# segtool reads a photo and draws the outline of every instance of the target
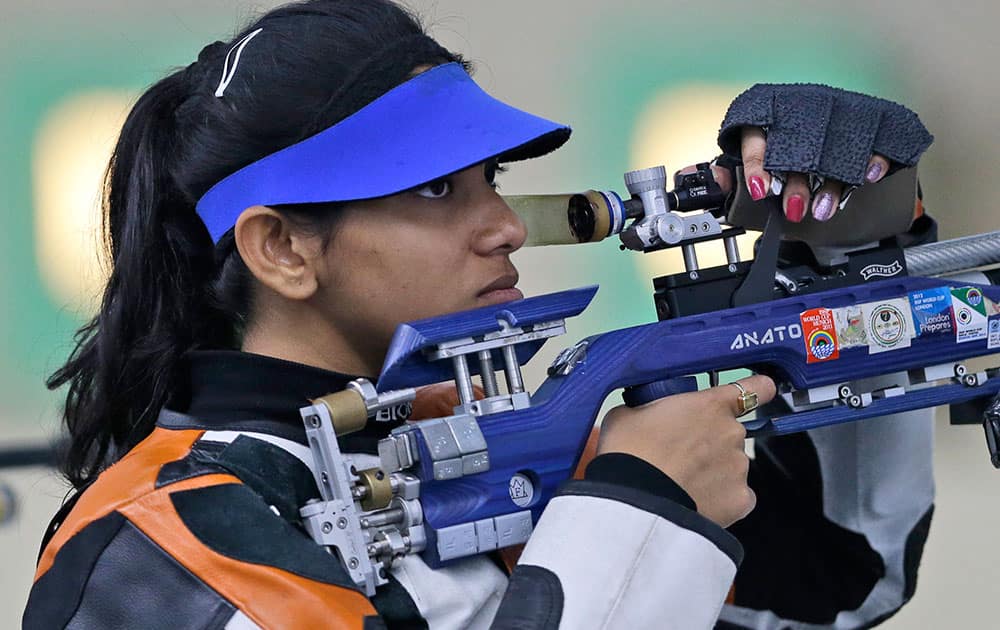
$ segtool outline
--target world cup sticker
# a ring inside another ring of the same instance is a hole
[[[903,298],[873,303],[863,305],[866,332],[868,340],[869,353],[872,354],[909,347],[915,333],[908,299]]]
[[[988,339],[986,302],[981,290],[975,287],[951,288],[952,310],[954,318],[956,342],[961,343]]]
[[[815,363],[839,358],[839,351],[834,313],[831,309],[818,308],[802,312],[800,317],[806,350],[807,363]]]
[[[952,318],[952,302],[950,290],[944,287],[912,292],[908,295],[915,325],[915,332],[917,336],[933,334],[949,334],[953,331]]]
[[[987,349],[995,349],[1000,348],[1000,316],[990,316],[988,323],[988,332]]]

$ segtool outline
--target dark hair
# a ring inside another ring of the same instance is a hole
[[[217,42],[203,49],[197,61],[159,81],[140,97],[126,120],[105,177],[104,242],[113,267],[98,314],[77,332],[74,352],[46,383],[51,390],[69,383],[63,419],[70,437],[61,469],[73,486],[80,488],[152,432],[157,414],[177,384],[179,360],[192,348],[238,348],[242,330],[251,315],[253,281],[235,247],[231,230],[215,245],[194,209],[197,200],[215,183],[244,166],[327,128],[405,80],[416,66],[462,60],[428,40],[415,17],[389,0],[313,0],[279,7],[256,20],[229,43]],[[264,29],[242,52],[239,68],[221,99],[215,96],[226,55],[241,38],[259,28]],[[329,207],[282,207],[295,221],[328,233],[337,213]],[[408,52],[405,41],[423,41]]]

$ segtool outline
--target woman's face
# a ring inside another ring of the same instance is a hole
[[[523,245],[526,237],[525,225],[496,192],[494,181],[497,169],[494,162],[477,165],[414,190],[379,199],[348,204],[322,261],[322,277],[319,299],[326,318],[341,336],[347,337],[369,364],[380,365],[398,323],[519,299],[518,274],[509,256]]]

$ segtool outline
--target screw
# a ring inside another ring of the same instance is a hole
[[[310,425],[315,428],[318,428],[321,424],[321,418],[317,415],[310,415],[309,418]]]
[[[344,517],[340,517],[337,522],[337,527],[341,529],[346,529],[348,522],[346,518]]]
[[[862,406],[862,400],[860,396],[856,395],[852,395],[848,400],[848,405],[853,408],[858,408]]]
[[[735,264],[730,264],[728,267],[728,271],[731,273],[735,273],[737,270],[737,268]]]
[[[705,232],[709,232],[710,230],[710,226],[707,222],[703,222],[702,225],[702,230]]]
[[[359,565],[359,562],[357,558],[351,558],[348,563],[349,568],[353,569],[357,569]]]
[[[970,387],[977,386],[978,384],[978,378],[973,374],[966,374],[963,378],[963,384]]]
[[[964,377],[967,372],[967,367],[963,364],[956,364],[954,370],[956,376],[960,377]]]
[[[691,271],[689,274],[689,278],[692,280],[697,280],[699,276],[699,274],[695,271]]]
[[[325,471],[321,473],[321,480],[323,484],[328,484],[329,480],[327,472],[326,473]]]
[[[324,522],[322,526],[322,529],[323,533],[329,533],[332,531],[333,527],[331,523],[329,522]]]
[[[692,234],[696,233],[698,229],[696,225],[692,224],[690,228],[690,230]]]

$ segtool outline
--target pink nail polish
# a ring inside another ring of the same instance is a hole
[[[833,214],[833,201],[831,193],[823,193],[819,198],[813,210],[813,216],[819,221],[825,221],[831,218]]]
[[[797,194],[792,196],[787,200],[786,211],[786,215],[789,220],[794,223],[798,223],[802,221],[804,214],[804,200],[802,196]]]
[[[758,176],[750,177],[749,188],[752,199],[755,201],[762,199],[766,196],[766,190],[762,178]]]
[[[866,177],[867,182],[876,182],[882,173],[883,167],[881,163],[875,161],[870,167],[867,172]]]

